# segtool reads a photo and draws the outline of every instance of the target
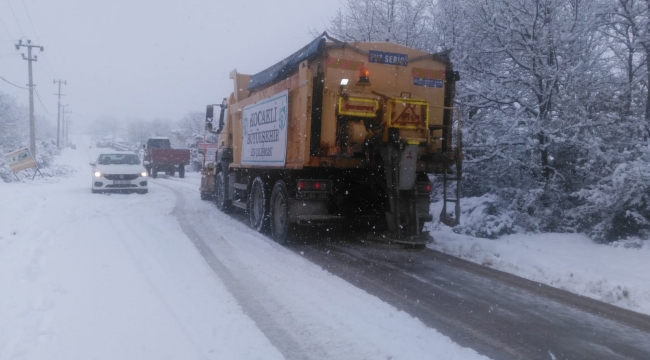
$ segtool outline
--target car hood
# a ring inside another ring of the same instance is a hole
[[[138,174],[142,172],[146,171],[142,165],[95,165],[95,171],[98,171],[104,174]]]

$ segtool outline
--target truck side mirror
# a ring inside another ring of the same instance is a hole
[[[144,144],[142,145],[143,149],[146,149],[146,144]]]
[[[220,104],[221,112],[220,110],[219,127],[216,133],[220,134],[222,131],[224,127],[224,119],[225,111],[227,108],[228,107],[227,98],[224,98],[222,102],[222,104]]]
[[[212,123],[213,121],[214,112],[214,108],[213,105],[207,105],[206,111],[205,128],[206,130],[211,131],[213,127]]]

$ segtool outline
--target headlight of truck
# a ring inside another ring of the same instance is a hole
[[[98,171],[96,171],[95,173],[94,171],[94,176],[98,178],[102,176],[102,173]]]
[[[141,172],[141,177],[147,177],[148,175],[149,174],[145,171]]]

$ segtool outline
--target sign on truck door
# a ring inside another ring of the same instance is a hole
[[[241,164],[248,165],[284,166],[286,161],[288,117],[288,90],[284,91],[259,101],[251,105],[244,107],[243,112],[242,131],[243,136],[242,147],[242,157]]]

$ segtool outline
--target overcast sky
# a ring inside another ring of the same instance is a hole
[[[34,82],[41,99],[52,119],[56,119],[57,104],[55,79],[67,80],[62,103],[68,104],[75,121],[88,121],[103,116],[113,116],[119,119],[140,118],[167,118],[175,120],[190,111],[205,111],[205,104],[218,102],[232,92],[232,83],[228,76],[235,67],[240,73],[254,74],[281,60],[314,39],[309,30],[323,31],[340,5],[340,0],[148,0],[0,0],[0,76],[16,85],[25,86],[27,82],[27,63],[20,55],[27,49],[15,50],[14,45],[19,39],[31,39],[34,44],[45,46],[43,52],[35,51],[39,61],[34,63]],[[0,80],[0,91],[12,95],[22,104],[28,105],[28,91],[16,88]],[[35,112],[48,116],[36,98]]]

